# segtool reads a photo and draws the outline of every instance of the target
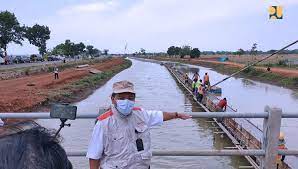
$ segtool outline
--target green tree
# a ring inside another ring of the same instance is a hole
[[[143,47],[142,49],[141,47],[140,52],[142,55],[146,55],[146,51]]]
[[[257,43],[254,43],[250,51],[251,56],[252,55],[256,55],[257,53]]]
[[[75,44],[75,49],[77,54],[80,54],[84,52],[86,47],[84,43],[80,42],[79,44]]]
[[[51,31],[50,31],[49,27],[45,26],[41,26],[41,25],[36,24],[32,27],[26,27],[25,36],[28,40],[30,44],[37,46],[39,49],[39,54],[44,55],[46,52],[46,41],[50,39],[50,35]]]
[[[69,57],[76,55],[75,54],[75,44],[68,39],[67,39],[64,44],[64,55],[65,55]]]
[[[87,54],[92,55],[93,53],[94,46],[90,45],[88,45],[86,46],[87,52]]]
[[[245,51],[241,48],[239,49],[238,49],[237,53],[236,51],[237,55],[241,56],[241,55],[245,54]]]
[[[173,55],[178,55],[176,56],[180,55],[181,47],[175,47],[175,53],[174,51],[175,54]]]
[[[53,55],[64,55],[64,44],[60,44],[55,47],[53,49],[51,53]]]
[[[196,58],[200,57],[201,52],[200,51],[198,48],[193,48],[190,52],[190,56],[191,58],[195,58],[198,57]]]
[[[81,42],[77,44],[73,42],[72,42],[68,39],[63,43],[58,45],[52,50],[51,54],[56,55],[62,55],[70,57],[75,57],[73,56],[79,55],[85,53],[96,57],[97,55],[98,57],[101,52],[101,51],[95,48],[91,45],[84,46],[86,45],[82,42]]]
[[[22,45],[23,38],[24,34],[24,28],[20,26],[20,25],[15,15],[14,14],[7,11],[4,11],[0,12],[0,49],[1,47],[4,51],[4,57],[7,57],[7,45],[12,42],[16,43],[17,44]]]
[[[175,52],[176,47],[174,46],[172,46],[168,48],[167,53],[169,56],[172,56],[176,54],[176,50]]]
[[[182,47],[179,54],[181,58],[183,58],[187,55],[190,55],[191,51],[192,50],[190,46],[185,45],[185,46]]]
[[[95,48],[93,50],[93,56],[95,57],[99,57],[101,53],[101,51],[99,49]]]
[[[104,55],[108,55],[109,50],[108,49],[104,49],[104,51],[103,49]]]
[[[93,47],[95,46],[89,45],[87,47],[86,45],[87,52],[86,50],[87,54],[88,54],[92,56],[97,57],[101,54],[101,51],[95,48]]]
[[[272,54],[278,50],[270,50],[268,51],[267,52],[267,53]]]

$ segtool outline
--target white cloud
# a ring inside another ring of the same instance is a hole
[[[210,3],[194,0],[183,1],[179,0],[145,0],[140,2],[125,10],[115,11],[106,15],[107,10],[115,1],[112,3],[97,3],[74,6],[72,7],[63,9],[64,12],[60,12],[60,14],[67,14],[71,13],[71,15],[63,15],[61,19],[60,27],[64,25],[66,27],[75,24],[75,30],[79,29],[83,30],[84,29],[101,27],[101,28],[90,32],[105,35],[119,33],[117,32],[127,33],[142,34],[146,37],[146,33],[151,33],[155,32],[159,33],[164,32],[173,32],[177,30],[186,30],[190,27],[199,23],[203,24],[207,24],[219,21],[227,20],[231,20],[240,15],[243,15],[240,10],[247,8],[245,3],[240,3],[244,5],[239,5],[239,3],[233,3],[236,1],[231,1],[232,3],[227,3],[226,1],[216,0],[212,3]],[[72,18],[76,18],[76,22],[74,24]],[[87,13],[91,11],[93,12],[97,11],[97,13]]]
[[[58,11],[58,14],[63,16],[64,15],[74,15],[84,13],[92,13],[103,12],[108,11],[116,7],[117,5],[116,1],[108,1],[104,2],[95,2],[84,4],[82,4],[71,6],[66,7]]]
[[[59,16],[55,16],[49,21],[49,25],[52,29],[53,35],[51,44],[55,45],[59,38],[60,42],[67,38],[78,41],[86,41],[102,48],[109,48],[113,51],[121,51],[126,41],[128,42],[129,48],[137,50],[141,47],[153,50],[158,50],[165,49],[169,44],[180,45],[187,44],[201,46],[206,49],[229,49],[239,44],[229,44],[237,42],[243,44],[249,43],[244,38],[250,38],[249,44],[259,38],[263,37],[262,32],[274,32],[269,30],[273,28],[272,24],[266,24],[268,16],[267,10],[269,5],[277,2],[255,0],[250,1],[228,0],[213,0],[212,2],[193,0],[181,1],[183,0],[148,0],[138,1],[130,5],[123,6],[120,1],[112,0],[114,1],[103,1],[72,6],[59,10]],[[297,4],[295,0],[283,1],[281,5],[288,6]]]

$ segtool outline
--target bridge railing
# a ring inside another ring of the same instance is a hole
[[[298,155],[298,150],[278,150],[278,140],[280,131],[281,123],[281,118],[298,118],[298,112],[296,113],[282,112],[282,110],[278,108],[271,108],[266,106],[264,112],[212,112],[196,112],[188,113],[194,118],[264,118],[263,131],[262,149],[248,150],[190,150],[156,151],[152,152],[154,156],[263,156],[260,168],[263,169],[269,169],[276,168],[276,155]],[[19,113],[0,113],[0,118],[6,118],[29,119],[52,119],[49,112],[41,112],[27,113],[21,112]],[[75,117],[78,119],[95,119],[99,114],[79,114]],[[70,156],[85,156],[87,152],[81,151],[76,152],[66,152]]]

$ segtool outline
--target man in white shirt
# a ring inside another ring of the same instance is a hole
[[[59,79],[59,76],[58,67],[55,66],[54,71],[54,79]]]
[[[113,84],[112,105],[110,110],[98,117],[98,121],[94,127],[87,154],[87,158],[89,158],[90,169],[99,169],[97,168],[106,169],[146,169],[150,168],[150,163],[152,154],[150,146],[151,146],[150,130],[151,126],[160,125],[165,121],[178,118],[185,120],[191,118],[188,114],[173,113],[158,111],[147,111],[138,107],[134,107],[135,97],[135,93],[133,83],[126,81],[121,81]]]

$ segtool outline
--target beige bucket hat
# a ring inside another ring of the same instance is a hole
[[[120,93],[126,93],[124,92],[134,93],[135,95],[134,87],[133,83],[132,83],[128,81],[124,80],[125,81],[120,81],[113,84],[113,93],[117,94]]]

